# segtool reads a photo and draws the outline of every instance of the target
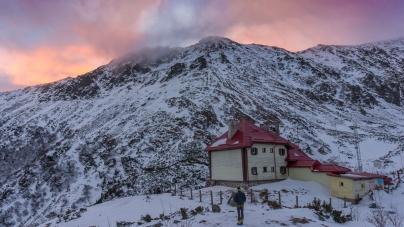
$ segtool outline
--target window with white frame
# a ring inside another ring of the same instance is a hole
[[[251,170],[252,175],[257,175],[257,167],[252,167]]]
[[[251,150],[251,155],[257,155],[258,151],[259,150],[255,147],[252,147]]]
[[[286,154],[286,150],[284,148],[280,148],[279,151],[279,155],[284,156]]]
[[[271,167],[271,172],[274,172],[275,168],[273,167]]]
[[[286,167],[285,166],[281,166],[280,169],[281,174],[285,174],[286,172]]]
[[[270,148],[269,152],[272,153],[274,153],[274,148]]]
[[[266,148],[262,148],[262,153],[266,153]]]

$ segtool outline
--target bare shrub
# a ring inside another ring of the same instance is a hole
[[[391,225],[395,227],[399,227],[403,226],[404,222],[404,216],[398,212],[397,204],[395,203],[390,202],[389,205],[389,206],[391,210],[387,212],[387,217],[390,222]]]
[[[386,213],[381,206],[382,196],[380,193],[381,192],[376,191],[376,192],[374,195],[374,199],[376,206],[376,207],[371,210],[371,214],[367,215],[365,218],[366,222],[367,221],[376,227],[386,227],[388,223],[388,217],[386,214]]]
[[[357,206],[355,206],[351,205],[350,208],[350,213],[353,221],[360,221],[361,219],[361,214]]]

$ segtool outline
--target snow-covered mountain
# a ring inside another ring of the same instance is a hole
[[[297,144],[310,156],[323,162],[346,162],[348,167],[357,167],[355,141],[359,142],[364,170],[371,171],[371,160],[382,159],[387,170],[402,167],[399,154],[404,150],[404,38],[389,41],[352,46],[331,46],[319,45],[304,51],[295,53],[279,48],[253,44],[245,45],[220,37],[207,37],[196,44],[185,48],[154,48],[128,54],[77,78],[69,78],[52,83],[0,94],[0,226],[32,226],[76,209],[120,197],[144,194],[160,186],[170,187],[174,185],[192,187],[203,185],[208,173],[206,154],[203,150],[207,144],[227,130],[227,122],[231,119],[247,119],[257,124],[265,122],[271,124],[278,120],[282,122],[281,135]],[[357,134],[353,129],[357,125]]]

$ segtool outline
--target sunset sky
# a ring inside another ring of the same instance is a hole
[[[226,37],[240,43],[255,43],[284,48],[290,51],[297,51],[321,44],[352,45],[404,37],[404,0],[119,0],[0,0],[0,91],[8,91],[76,76],[92,70],[123,54],[143,47],[166,46],[179,46],[184,47],[195,43],[204,37],[212,35]]]

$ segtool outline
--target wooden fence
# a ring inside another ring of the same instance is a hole
[[[235,192],[236,191],[231,189],[224,191],[214,192],[210,190],[195,189],[187,187],[178,187],[175,185],[171,187],[164,187],[153,190],[154,194],[169,193],[173,196],[186,197],[192,200],[194,199],[198,199],[200,203],[209,201],[211,205],[215,204],[222,205],[224,198],[229,204],[232,199],[232,197]],[[299,197],[300,196],[296,195],[294,205],[290,206],[283,204],[281,191],[276,191],[277,195],[272,194],[272,198],[275,197],[277,198],[270,200],[278,203],[279,207],[288,208],[300,208],[309,204],[305,204],[299,203]],[[254,203],[263,202],[263,199],[259,195],[265,190],[256,190],[250,189],[245,191],[248,203]],[[347,207],[347,201],[346,197],[343,201],[343,208]],[[322,202],[332,205],[332,197],[327,201]],[[353,204],[357,204],[360,200],[353,200],[355,201],[348,200]],[[316,201],[319,199],[315,197],[311,201]],[[289,194],[288,198],[291,196]],[[342,204],[339,205],[342,206]]]

